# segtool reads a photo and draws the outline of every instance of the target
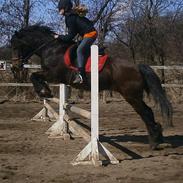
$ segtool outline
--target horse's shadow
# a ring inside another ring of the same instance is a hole
[[[149,144],[147,135],[127,135],[109,136],[105,136],[101,135],[100,137],[100,141],[102,142],[106,142],[118,149],[122,151],[122,152],[127,154],[133,159],[143,159],[144,157],[140,155],[126,147],[118,143],[123,142],[133,142],[145,144]],[[176,135],[174,136],[169,136],[164,138],[166,143],[170,143],[172,146],[172,148],[175,148],[183,146],[183,136],[181,135]]]
[[[118,142],[134,142],[138,143],[149,144],[147,135],[119,135],[117,136],[101,136],[101,141],[105,142],[106,141],[108,140],[113,141],[117,143]],[[175,136],[170,136],[164,137],[165,142],[168,143],[172,144],[172,147],[175,148],[183,146],[183,135],[173,135]]]
[[[173,147],[175,148],[183,146],[183,135],[175,135],[173,136],[169,136],[165,137],[165,141],[172,144]]]
[[[148,136],[146,135],[122,135],[112,136],[100,135],[100,140],[101,142],[105,142],[109,144],[118,149],[124,153],[128,154],[132,159],[143,159],[144,157],[140,155],[126,147],[120,144],[120,143],[131,142],[145,144],[149,144],[148,140]],[[165,143],[170,143],[172,146],[172,148],[175,148],[183,146],[183,135],[173,135],[175,136],[170,136],[164,137]],[[90,131],[92,129],[86,125],[80,122],[79,120],[75,119],[76,122],[86,129]]]

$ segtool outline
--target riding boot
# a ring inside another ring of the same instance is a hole
[[[77,73],[75,78],[73,82],[75,84],[82,84],[86,82],[86,78],[85,69],[83,68],[78,68],[79,72]]]

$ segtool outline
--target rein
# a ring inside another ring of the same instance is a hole
[[[24,63],[25,62],[34,54],[41,49],[48,45],[56,40],[57,39],[52,39],[52,40],[48,42],[43,44],[29,54],[29,55],[22,59],[18,58],[12,58],[13,61],[20,60],[22,61],[22,67]],[[25,44],[30,47],[32,47],[26,43],[22,40],[18,40],[21,42]]]
[[[52,40],[48,42],[43,44],[32,52],[25,58],[22,60],[26,61],[27,60],[35,53],[46,46],[55,41],[57,39],[52,39]]]

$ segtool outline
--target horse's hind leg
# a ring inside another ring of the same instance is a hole
[[[48,98],[53,97],[51,93],[51,91],[48,85],[45,81],[46,81],[46,76],[47,78],[48,73],[43,71],[38,72],[32,73],[31,77],[30,78],[30,79],[33,84],[35,90],[37,94],[41,97],[43,97]]]
[[[158,145],[162,143],[163,143],[162,129],[160,124],[155,122],[154,115],[152,109],[146,105],[144,101],[143,102],[142,97],[137,97],[139,98],[133,97],[128,98],[130,97],[125,97],[126,100],[134,109],[140,116],[145,123],[147,130],[148,130],[149,138],[150,147],[153,149],[159,148],[158,147]]]

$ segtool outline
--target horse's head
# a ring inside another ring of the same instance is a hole
[[[23,31],[21,30],[18,32],[14,32],[16,33],[12,36],[11,43],[12,61],[12,68],[11,68],[14,75],[14,78],[19,82],[25,79],[23,78],[22,77],[22,73],[24,72],[23,63],[24,65],[27,61],[26,58],[32,50],[31,46],[29,46],[29,41],[28,43],[27,37]]]
[[[29,46],[29,42],[26,40],[26,36],[23,32],[19,31],[21,32],[15,32],[15,33],[12,37],[11,41],[12,57],[12,61],[13,67],[21,67],[26,61],[25,59],[32,50],[31,46]]]
[[[26,28],[22,29],[14,34],[12,37],[11,41],[12,57],[12,70],[16,79],[16,73],[22,71],[23,69],[23,65],[28,62],[28,59],[34,54],[36,54],[40,56],[40,51],[39,49],[36,53],[35,50],[39,47],[52,39],[53,39],[53,33],[50,28],[44,26],[34,25],[35,26],[30,26]]]

